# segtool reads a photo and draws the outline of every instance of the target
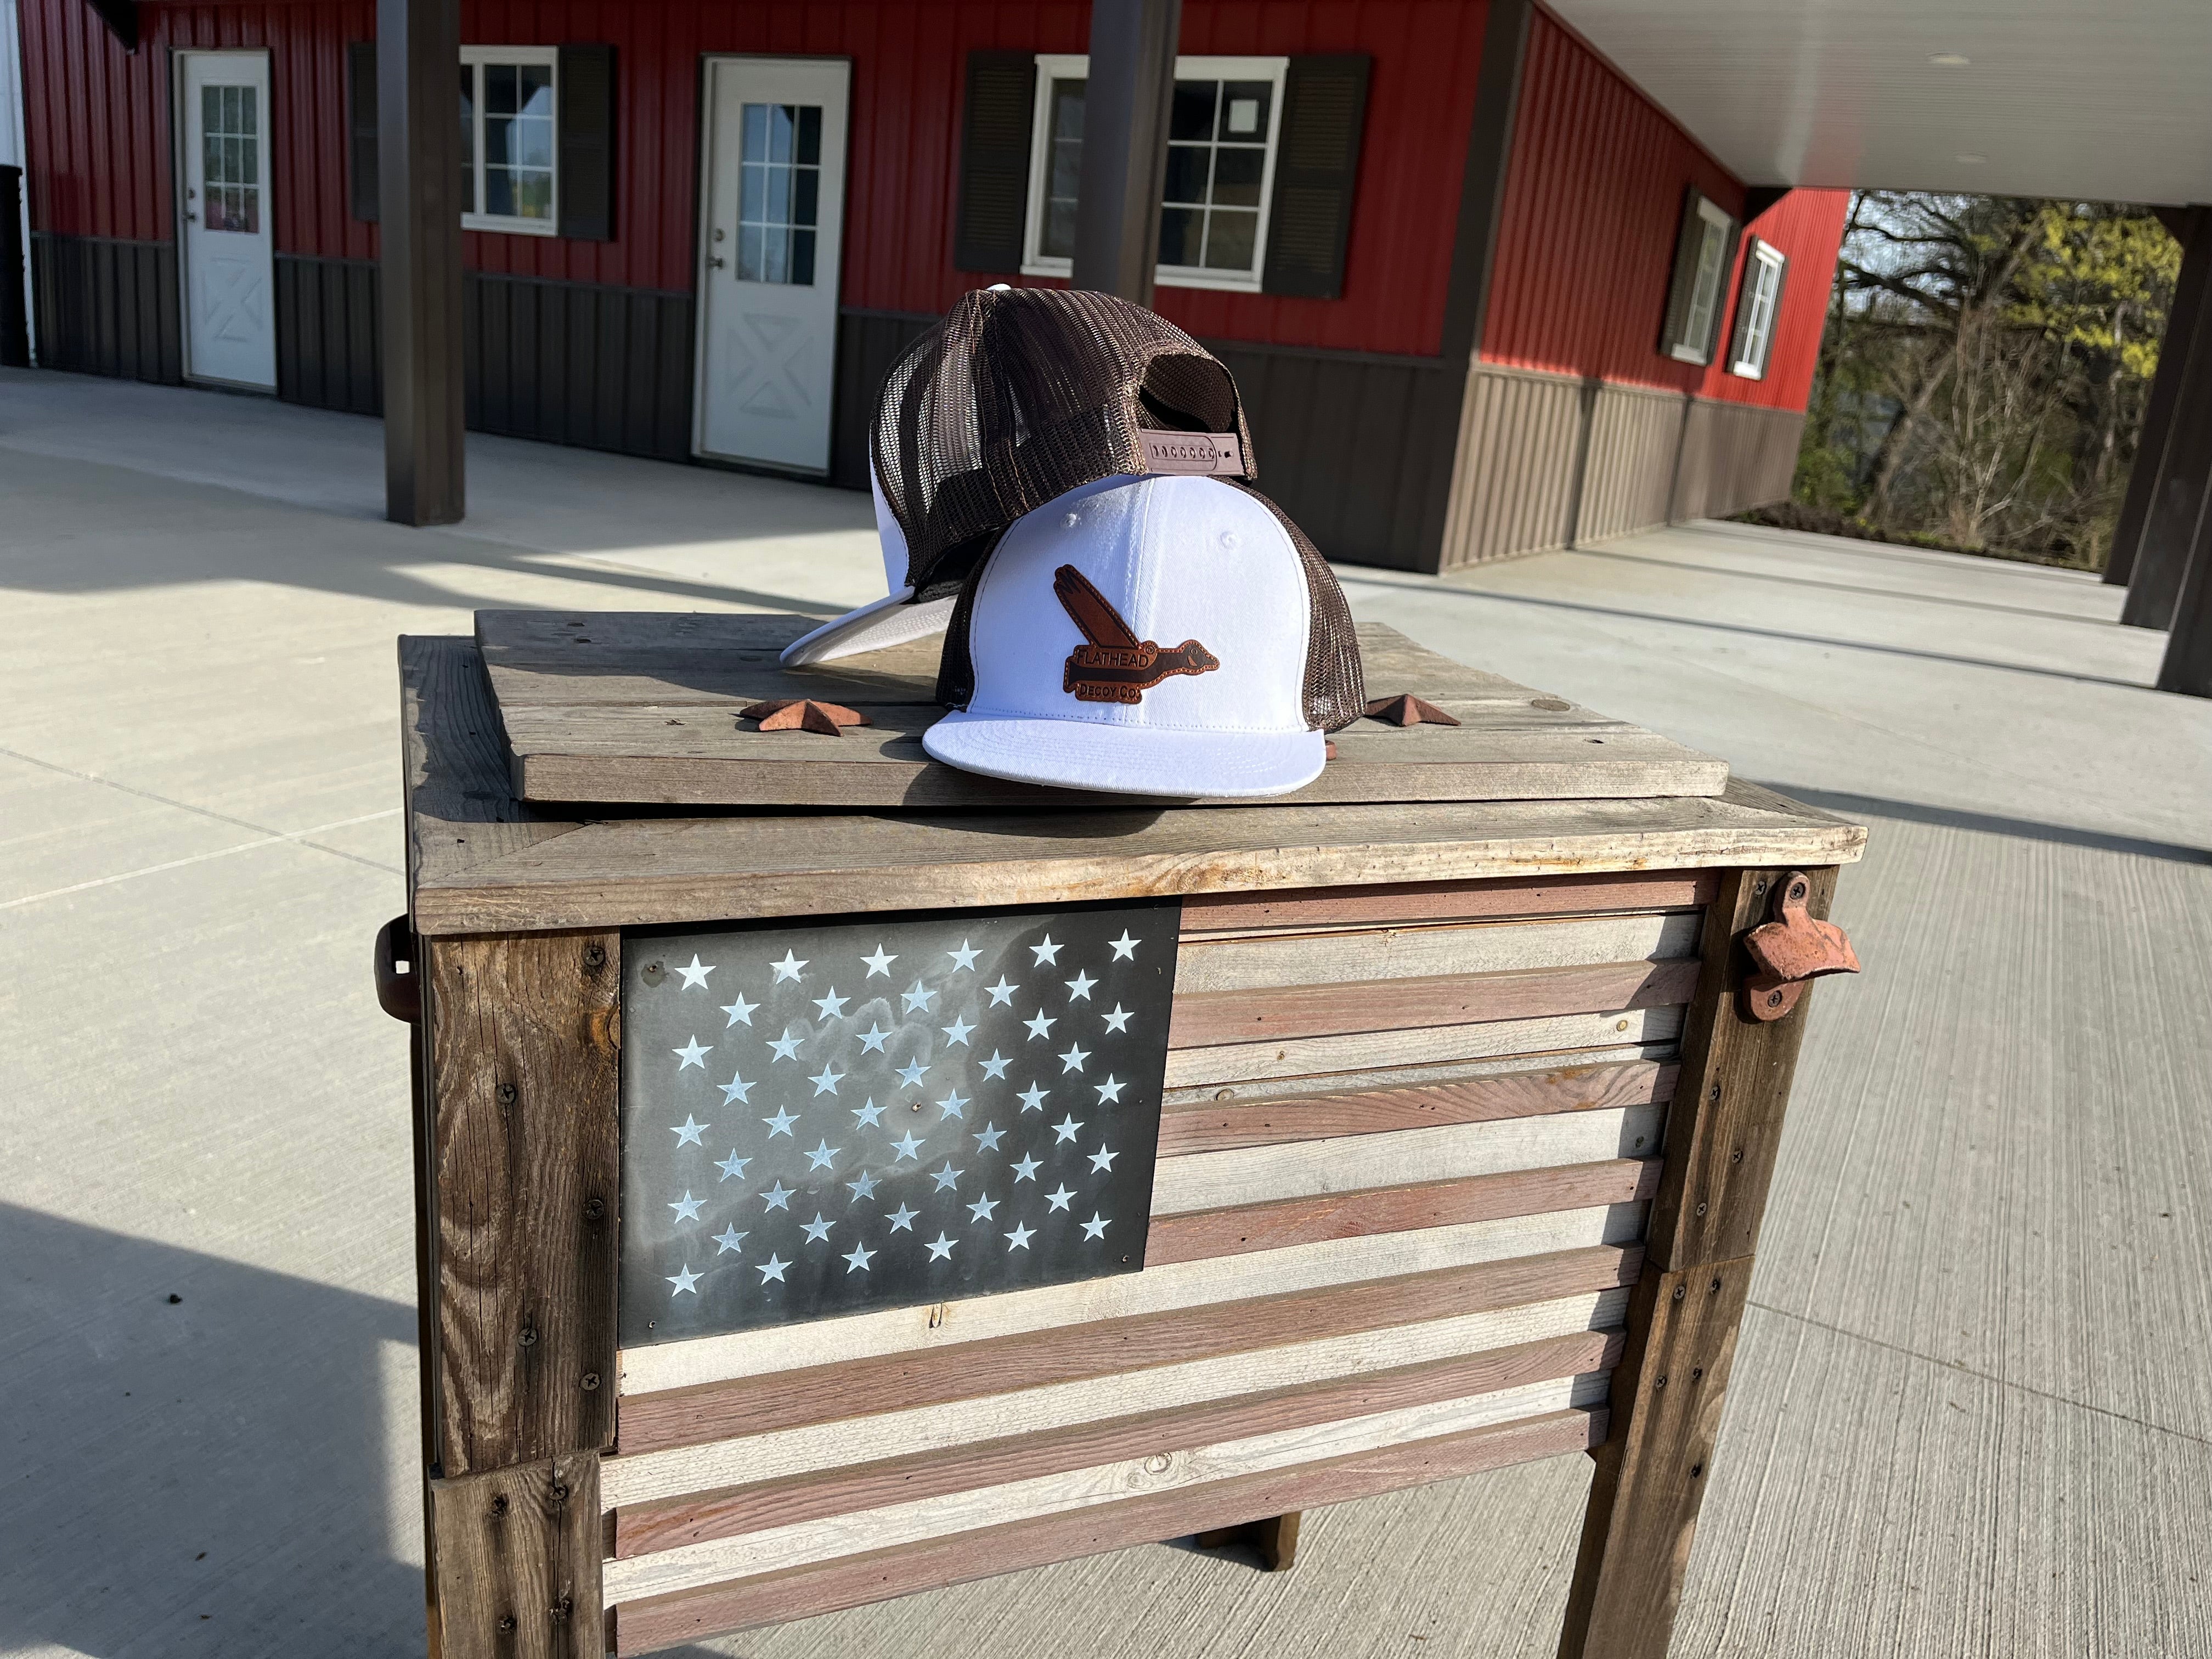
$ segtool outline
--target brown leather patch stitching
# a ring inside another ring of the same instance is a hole
[[[1056,569],[1054,592],[1088,641],[1073,649],[1065,664],[1063,689],[1084,702],[1137,704],[1144,692],[1173,675],[1197,675],[1219,669],[1219,660],[1194,638],[1169,648],[1138,638],[1109,601],[1073,565],[1062,565]]]

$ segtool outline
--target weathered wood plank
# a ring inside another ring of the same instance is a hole
[[[602,1649],[602,1540],[598,1454],[580,1452],[485,1473],[430,1482],[431,1570],[435,1576],[431,1650],[444,1659],[599,1659]]]
[[[1653,1158],[1610,1160],[1288,1200],[1160,1217],[1153,1220],[1147,1244],[1147,1267],[1273,1249],[1310,1243],[1648,1200],[1658,1185],[1660,1162]]]
[[[1673,1063],[1636,1059],[1608,1064],[1493,1072],[1482,1075],[1449,1078],[1404,1087],[1286,1094],[1258,1100],[1221,1100],[1196,1089],[1164,1103],[1158,1153],[1162,1158],[1248,1146],[1553,1113],[1664,1103],[1672,1097],[1679,1066]]]
[[[850,1559],[716,1589],[626,1604],[615,1612],[616,1651],[623,1655],[643,1653],[726,1631],[780,1623],[930,1588],[1332,1503],[1586,1449],[1604,1438],[1608,1415],[1600,1410],[1572,1411],[1359,1455],[1298,1470],[1255,1477],[1190,1492],[1141,1498],[1052,1519],[958,1536],[865,1559]]]
[[[1171,1012],[1168,1047],[1184,1048],[1278,1038],[1315,1036],[1686,1005],[1697,985],[1698,964],[1692,959],[1654,963],[1643,961],[1324,985],[1310,984],[1176,995]]]
[[[1170,1052],[1164,1081],[1170,1089],[1311,1077],[1374,1067],[1421,1065],[1511,1054],[1557,1054],[1566,1060],[1573,1051],[1606,1045],[1658,1043],[1674,1039],[1681,1028],[1681,1013],[1675,1008],[1662,1008],[1486,1022],[1468,1024],[1224,1045]]]
[[[1577,1331],[1570,1334],[1285,1389],[1252,1390],[1179,1408],[1151,1407],[1066,1428],[1038,1428],[1022,1414],[1023,1433],[890,1458],[876,1458],[786,1480],[757,1481],[726,1491],[618,1508],[614,1513],[614,1556],[620,1558],[877,1508],[902,1500],[1002,1485],[1046,1473],[1135,1459],[1158,1449],[1190,1447],[1608,1370],[1619,1361],[1622,1337],[1618,1331]]]
[[[432,1085],[437,1257],[441,1472],[449,1477],[610,1444],[613,1437],[618,1174],[617,1072],[620,937],[612,933],[570,933],[434,942],[428,950],[426,983]]]
[[[1668,875],[1631,871],[1573,878],[1540,877],[1475,884],[1442,882],[1279,893],[1194,896],[1184,903],[1183,928],[1186,938],[1212,933],[1503,919],[1587,912],[1689,908],[1710,902],[1716,878],[1711,872]]]
[[[1698,912],[1670,913],[1300,933],[1226,939],[1186,939],[1178,950],[1177,995],[1619,963],[1695,958],[1702,931]]]

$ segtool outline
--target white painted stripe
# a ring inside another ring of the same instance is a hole
[[[601,1466],[601,1502],[611,1509],[1024,1433],[1028,1434],[1286,1387],[1357,1376],[1575,1333],[1614,1328],[1625,1319],[1629,1290],[1620,1289],[1251,1351],[957,1401],[608,1459]]]
[[[1661,1152],[1665,1107],[1650,1104],[1382,1132],[1193,1154],[1159,1162],[1155,1177],[1151,1213],[1158,1216],[1404,1184],[1557,1167],[1621,1158],[1651,1158]]]
[[[1607,1396],[1608,1375],[1595,1373],[1188,1449],[1164,1448],[1153,1455],[971,1491],[939,1495],[871,1510],[785,1526],[605,1563],[603,1583],[607,1600],[619,1602],[782,1571],[813,1563],[1218,1481],[1279,1470],[1599,1403]]]
[[[1670,1007],[1594,1014],[1558,1016],[1170,1050],[1168,1055],[1164,1085],[1169,1088],[1316,1076],[1324,1073],[1426,1064],[1500,1054],[1554,1054],[1609,1045],[1668,1042],[1679,1036],[1682,1010]]]
[[[1179,946],[1176,990],[1182,994],[1502,971],[1683,957],[1696,954],[1702,923],[1701,913],[1682,913],[1404,927],[1215,940],[1186,939]]]
[[[893,1309],[627,1350],[620,1356],[623,1394],[636,1395],[966,1343],[1090,1322],[1167,1311],[1607,1243],[1628,1243],[1641,1237],[1644,1206],[1621,1204],[1293,1246],[1273,1250],[1150,1267],[1144,1272],[921,1307]]]

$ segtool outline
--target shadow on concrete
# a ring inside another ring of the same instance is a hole
[[[1840,792],[1785,782],[1764,782],[1762,786],[1811,805],[1847,816],[1870,815],[1936,826],[2067,845],[2187,864],[2212,865],[2212,850],[2051,823]]]
[[[392,1656],[423,1651],[422,1571],[400,1555],[420,1527],[411,1498],[392,1500],[393,1469],[414,1467],[415,1424],[388,1421],[386,1401],[409,1398],[414,1370],[415,1314],[411,1306],[0,1204],[0,1387],[9,1402],[9,1464],[0,1538],[0,1651],[53,1650],[108,1659],[161,1656]]]

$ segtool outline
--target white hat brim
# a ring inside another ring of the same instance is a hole
[[[1182,799],[1267,797],[1289,793],[1315,781],[1326,763],[1327,739],[1320,732],[1223,732],[953,711],[927,729],[922,744],[930,757],[966,770],[1002,779],[1085,790]]]
[[[884,599],[849,611],[786,646],[779,656],[781,665],[798,666],[839,659],[941,633],[946,629],[957,595],[917,602],[912,600],[912,588],[902,588]]]

